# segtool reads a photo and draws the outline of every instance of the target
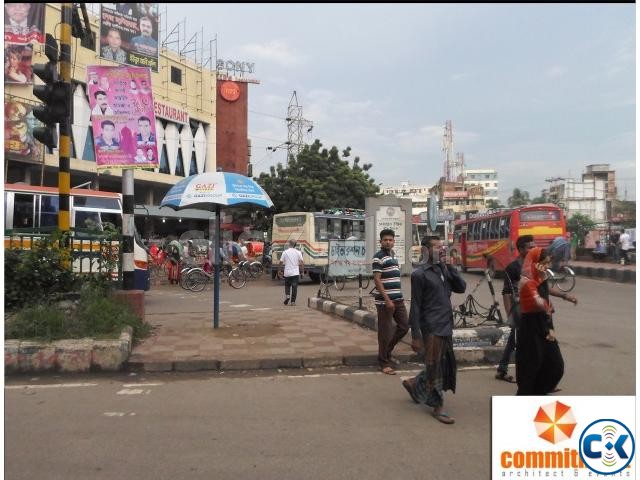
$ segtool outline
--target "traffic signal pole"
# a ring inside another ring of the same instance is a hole
[[[59,203],[58,228],[64,233],[70,231],[70,168],[71,146],[71,131],[73,108],[73,97],[71,85],[71,49],[72,27],[72,3],[61,3],[61,18],[60,59],[60,78],[62,82],[68,85],[68,109],[67,114],[60,122],[59,169],[58,177]]]

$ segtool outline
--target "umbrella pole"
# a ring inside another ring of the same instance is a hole
[[[220,255],[220,206],[216,204],[215,211],[215,222],[214,245],[214,260],[215,258],[214,267],[214,322],[213,326],[216,330],[219,326],[219,310],[220,278],[220,264],[221,260]]]

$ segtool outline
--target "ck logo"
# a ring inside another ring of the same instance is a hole
[[[582,432],[579,445],[581,459],[588,468],[596,473],[604,475],[613,475],[627,467],[633,458],[635,451],[635,443],[634,438],[629,428],[618,420],[610,419],[601,419],[593,422]]]

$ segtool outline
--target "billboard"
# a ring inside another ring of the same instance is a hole
[[[11,44],[5,43],[5,84],[33,84],[33,79],[32,65],[33,47],[29,44]]]
[[[150,67],[154,72],[158,72],[158,3],[102,3],[101,8],[101,19],[99,52],[101,58],[133,66]]]
[[[25,44],[31,42],[35,42],[44,43],[44,31],[45,3],[5,3],[5,23],[4,40],[5,42]]]
[[[154,168],[159,166],[154,109],[149,68],[124,66],[120,67],[87,66],[87,81],[93,131],[97,168]]]
[[[4,118],[5,130],[5,155],[8,159],[41,163],[43,156],[43,147],[40,143],[35,141],[32,133],[34,128],[40,124],[32,114],[32,106],[17,99],[5,97],[5,114]]]

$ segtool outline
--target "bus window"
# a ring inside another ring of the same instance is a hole
[[[511,217],[508,216],[500,218],[500,238],[509,238],[509,234],[510,218]]]
[[[116,198],[109,198],[88,196],[84,196],[74,195],[73,200],[73,206],[76,207],[94,208],[99,209],[105,209],[120,210],[119,200]]]
[[[329,235],[329,239],[340,239],[342,234],[341,225],[342,221],[340,220],[342,219],[333,218],[329,219],[329,226],[328,231]]]
[[[14,207],[13,228],[34,228],[34,195],[30,194],[20,194],[16,193],[14,197]]]
[[[493,240],[498,239],[499,237],[499,226],[498,224],[499,220],[498,218],[494,218],[489,221],[489,238]]]
[[[481,223],[480,240],[484,240],[488,239],[488,228],[487,221],[482,221]]]
[[[59,196],[42,195],[41,198],[40,212],[40,216],[39,223],[40,227],[57,227],[58,223],[59,200]]]
[[[315,237],[316,241],[328,241],[328,233],[327,229],[328,225],[328,219],[319,217],[315,217]]]
[[[75,211],[75,223],[74,225],[76,229],[97,229],[102,230],[100,220],[100,216],[98,212],[88,211]]]
[[[556,210],[535,210],[533,211],[524,211],[520,212],[520,221],[523,222],[548,221],[560,221],[560,212]]]

